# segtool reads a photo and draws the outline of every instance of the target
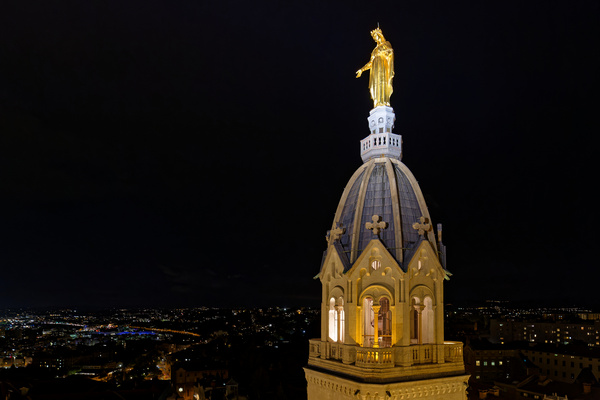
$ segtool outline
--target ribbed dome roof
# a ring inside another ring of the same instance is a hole
[[[337,209],[332,228],[341,227],[345,230],[338,240],[351,265],[358,258],[363,250],[373,238],[377,238],[373,231],[366,228],[365,224],[372,221],[372,215],[380,215],[382,221],[387,222],[387,228],[382,230],[379,234],[379,238],[390,252],[402,266],[407,252],[410,253],[420,239],[418,232],[411,226],[423,216],[431,221],[422,193],[416,180],[408,168],[399,160],[386,157],[378,157],[370,160],[363,164],[352,176],[345,189]],[[428,233],[429,242],[436,248],[435,238],[432,229]]]

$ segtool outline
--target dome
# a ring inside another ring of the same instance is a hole
[[[352,266],[365,248],[372,239],[379,238],[386,248],[403,268],[403,261],[408,262],[411,252],[419,243],[422,238],[413,226],[414,222],[419,222],[421,217],[425,217],[431,222],[428,210],[418,183],[411,172],[400,160],[383,156],[370,159],[358,168],[349,181],[343,193],[334,218],[332,229],[342,228],[343,232],[339,237],[339,246]],[[374,215],[378,215],[388,226],[379,232],[378,237],[372,230],[367,228],[366,223],[371,222]],[[436,251],[436,242],[433,230],[428,230],[428,239]]]

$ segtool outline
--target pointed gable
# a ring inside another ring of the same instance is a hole
[[[388,250],[384,244],[378,239],[372,239],[361,253],[359,257],[347,272],[346,274],[350,276],[357,270],[369,267],[370,262],[373,258],[377,258],[381,263],[383,268],[394,268],[400,271],[404,272],[395,258]]]
[[[341,244],[336,239],[333,244],[329,246],[325,253],[323,258],[319,275],[316,277],[322,278],[328,266],[332,264],[338,264],[342,266],[342,272],[345,273],[352,267],[345,252]]]
[[[420,270],[424,268],[430,268],[426,273],[430,273],[434,270],[440,273],[443,278],[447,280],[452,274],[445,270],[441,264],[437,253],[429,241],[425,239],[421,238],[417,245],[405,254],[407,255],[404,271],[408,272],[411,270]]]

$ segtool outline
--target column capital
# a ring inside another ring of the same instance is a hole
[[[419,314],[424,310],[425,306],[426,305],[416,304],[414,305],[413,306],[413,307]]]

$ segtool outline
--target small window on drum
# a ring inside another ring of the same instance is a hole
[[[377,270],[381,267],[381,263],[380,260],[373,260],[371,263],[371,267],[373,270]]]

